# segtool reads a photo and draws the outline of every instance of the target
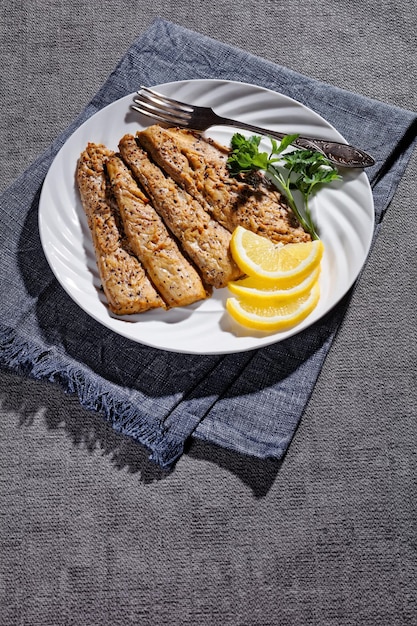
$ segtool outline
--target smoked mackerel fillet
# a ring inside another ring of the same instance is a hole
[[[162,220],[145,195],[138,187],[129,170],[121,159],[116,155],[109,158],[106,165],[111,187],[117,202],[123,222],[124,230],[132,250],[141,262],[153,284],[165,302],[169,307],[185,306],[207,297],[207,293],[200,277],[195,269],[180,251],[177,244],[166,228]]]
[[[128,134],[123,137],[119,144],[119,149],[123,159],[143,188],[167,227],[178,240],[182,249],[197,267],[205,284],[218,288],[225,287],[229,281],[239,278],[242,274],[233,259],[230,250],[231,233],[223,226],[211,217],[198,201],[172,179],[166,176],[162,170],[150,160],[146,152],[138,145],[134,136]]]
[[[140,313],[147,310],[166,306],[151,283],[138,259],[131,252],[125,238],[115,202],[111,202],[107,189],[105,170],[105,161],[114,154],[101,144],[89,143],[79,158],[76,175],[78,187],[92,237],[100,280],[111,311],[117,315]]]
[[[216,220],[231,232],[239,225],[267,238],[274,242],[290,243],[310,241],[310,235],[303,230],[294,214],[279,191],[260,173],[250,174],[249,183],[230,176],[227,167],[228,149],[196,132],[185,129],[173,128],[166,129],[158,125],[153,125],[137,133],[137,140],[144,149],[148,151],[152,159],[202,206]]]

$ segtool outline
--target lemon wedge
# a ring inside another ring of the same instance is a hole
[[[316,240],[309,242],[284,244],[275,244],[265,238],[242,227],[238,226],[234,231],[231,240],[230,246],[233,258],[240,268],[250,277],[259,279],[266,283],[273,283],[280,288],[290,287],[300,283],[319,265],[323,254],[323,244],[321,240]]]
[[[279,287],[279,280],[273,283],[265,282],[261,279],[250,277],[235,281],[230,281],[227,286],[231,292],[240,299],[254,305],[276,304],[280,302],[300,297],[310,292],[314,284],[318,280],[320,273],[320,266],[318,266],[301,282],[293,286]]]
[[[276,331],[288,329],[298,324],[306,318],[314,309],[317,305],[320,295],[319,283],[316,281],[310,291],[303,295],[282,302],[278,304],[266,304],[264,305],[254,304],[244,300],[233,297],[227,299],[226,304],[226,309],[233,319],[243,326],[253,329],[264,331]]]

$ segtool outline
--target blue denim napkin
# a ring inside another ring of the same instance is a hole
[[[349,295],[319,322],[293,338],[259,350],[223,356],[187,355],[157,350],[137,344],[116,334],[95,322],[68,297],[54,277],[43,255],[37,225],[39,195],[44,178],[56,153],[75,129],[97,111],[117,99],[136,90],[141,83],[149,85],[178,80],[204,78],[230,79],[259,85],[288,95],[315,110],[335,126],[349,142],[359,145],[374,155],[377,164],[367,171],[373,187],[377,223],[382,219],[403,173],[415,143],[417,115],[319,82],[159,18],[135,41],[101,89],[77,119],[0,198],[1,228],[0,252],[2,271],[0,290],[0,362],[2,366],[33,377],[58,383],[69,393],[76,393],[82,405],[101,414],[117,432],[132,437],[149,449],[151,458],[162,467],[169,468],[182,453],[187,439],[194,436],[247,455],[280,458],[286,451],[308,400],[348,303]]]

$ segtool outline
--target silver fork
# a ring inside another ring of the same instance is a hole
[[[131,108],[146,116],[153,118],[157,121],[173,126],[185,127],[202,132],[215,125],[225,125],[280,139],[284,137],[286,133],[281,133],[217,115],[212,108],[187,104],[163,95],[143,85],[135,97]],[[375,161],[372,156],[363,151],[348,144],[309,137],[299,136],[293,141],[293,145],[299,148],[312,149],[324,154],[329,160],[337,165],[350,168],[362,168],[374,165]]]

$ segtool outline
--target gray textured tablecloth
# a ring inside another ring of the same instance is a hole
[[[415,156],[393,201],[333,349],[327,359],[304,418],[284,462],[256,461],[196,441],[167,478],[148,463],[140,448],[116,434],[53,386],[2,373],[1,498],[1,618],[5,624],[124,624],[128,623],[229,624],[398,624],[415,622],[415,405],[414,366],[416,333],[414,228]],[[94,2],[87,7],[77,2],[67,9],[49,4],[28,8],[9,2],[1,8],[5,66],[0,95],[4,99],[2,185],[13,180],[64,129],[95,93],[129,45],[157,14],[306,74],[410,110],[417,109],[412,87],[415,77],[414,16],[405,3],[387,4],[376,17],[370,4],[313,2],[301,8],[295,2],[231,7],[214,2],[211,15],[202,20],[203,10],[184,2],[168,9],[158,5],[136,7]]]

